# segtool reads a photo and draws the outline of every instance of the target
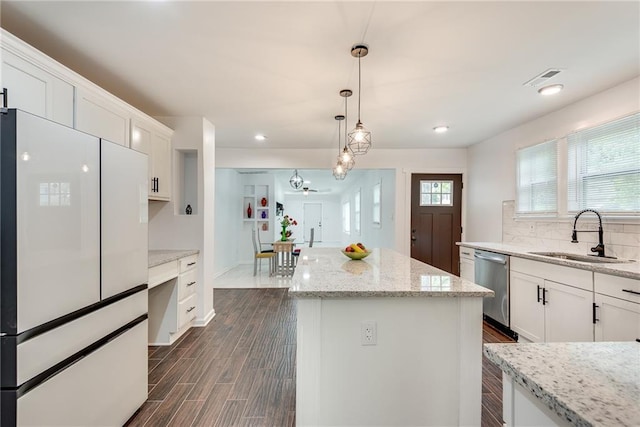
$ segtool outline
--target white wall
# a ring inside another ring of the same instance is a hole
[[[197,176],[198,212],[193,215],[175,214],[184,212],[183,206],[175,207],[174,203],[182,199],[179,195],[179,181],[177,174],[173,174],[173,193],[171,202],[149,202],[149,249],[196,249],[200,251],[198,271],[198,283],[196,291],[198,296],[196,324],[205,324],[214,316],[213,296],[215,220],[214,205],[215,174],[212,166],[215,162],[215,128],[209,121],[200,117],[162,117],[161,121],[174,129],[172,144],[173,171],[181,169],[175,164],[181,156],[173,155],[175,150],[197,150]]]
[[[394,249],[405,254],[410,255],[410,190],[412,173],[461,173],[466,187],[466,149],[376,149],[375,144],[368,154],[357,158],[357,168],[366,169],[395,169],[395,187],[391,193],[393,199],[385,203],[393,203],[396,214],[394,235],[395,239]],[[242,168],[331,169],[335,160],[335,149],[229,149],[219,148],[216,152],[216,168]],[[465,226],[465,196],[463,192],[463,226]],[[390,208],[383,206],[383,211]]]
[[[351,234],[342,233],[342,245],[345,246],[350,243],[362,242],[366,247],[373,248],[385,247],[394,249],[395,240],[395,214],[394,204],[396,184],[395,179],[395,170],[369,170],[344,192],[341,198],[340,207],[347,199],[350,203],[351,217]],[[380,226],[373,226],[373,188],[377,183],[381,183],[381,221]],[[359,189],[361,193],[361,222],[359,235],[355,229],[355,194]]]
[[[502,237],[502,202],[506,200],[515,200],[515,153],[518,148],[535,144],[550,139],[565,136],[573,131],[606,122],[640,110],[640,76],[620,85],[575,103],[569,106],[504,132],[470,147],[468,151],[468,178],[464,188],[468,188],[466,209],[469,214],[465,229],[463,240],[500,242]]]
[[[216,169],[215,174],[215,234],[217,243],[214,250],[214,275],[217,276],[225,272],[234,267],[238,264],[238,252],[239,242],[238,238],[242,224],[242,206],[239,202],[243,191],[241,175],[236,171],[232,169]]]
[[[296,242],[302,242],[304,222],[304,203],[318,203],[322,205],[322,234],[321,241],[326,242],[341,242],[341,214],[340,199],[339,195],[326,195],[310,193],[308,196],[300,195],[286,195],[284,205],[284,213],[297,220],[298,225],[290,227],[293,232],[293,237],[296,238]],[[315,241],[318,242],[318,230],[315,230]],[[279,224],[276,224],[276,230]]]

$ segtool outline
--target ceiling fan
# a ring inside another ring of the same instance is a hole
[[[315,189],[311,189],[308,187],[302,187],[302,189],[303,195],[307,196],[310,192],[317,192],[319,191]]]

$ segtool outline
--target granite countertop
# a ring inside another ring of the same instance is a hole
[[[517,246],[499,243],[487,242],[458,242],[457,245],[476,249],[481,249],[532,260],[571,267],[623,277],[634,279],[640,279],[640,262],[636,261],[623,263],[590,263],[578,261],[547,257],[529,253],[530,252],[559,252],[556,250],[550,250],[547,248],[537,248]],[[580,256],[585,254],[576,254]]]
[[[374,249],[366,259],[357,261],[348,259],[339,248],[303,248],[299,257],[289,292],[292,297],[305,298],[381,297],[491,297],[495,294],[490,290],[389,249]]]
[[[199,250],[149,250],[148,263],[149,268],[166,263],[182,258],[199,253]]]
[[[640,426],[640,342],[598,342],[593,343],[496,344],[484,344],[484,354],[519,384],[539,399],[554,412],[576,426]]]

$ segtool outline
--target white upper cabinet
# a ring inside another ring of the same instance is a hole
[[[119,104],[97,94],[92,93],[82,88],[77,88],[76,97],[76,128],[85,132],[127,147],[129,146],[129,132],[130,112]]]
[[[12,108],[17,108],[73,128],[74,106],[74,87],[56,76],[2,48],[1,54],[2,60],[1,68],[2,88],[7,88],[7,107]]]
[[[149,199],[154,200],[161,200],[168,201],[171,197],[171,142],[172,132],[170,129],[160,125],[153,121],[145,120],[142,118],[135,118],[131,120],[131,148],[144,153],[148,155],[149,187]]]

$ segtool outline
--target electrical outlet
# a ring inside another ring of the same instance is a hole
[[[535,223],[530,223],[529,226],[529,234],[530,236],[534,236],[536,232],[536,228]]]
[[[375,321],[363,321],[361,324],[361,345],[377,345],[377,329]]]

